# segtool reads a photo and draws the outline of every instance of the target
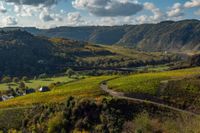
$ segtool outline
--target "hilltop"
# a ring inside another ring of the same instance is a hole
[[[85,41],[94,43],[99,44],[113,45],[113,44],[140,49],[143,50],[150,51],[183,50],[181,51],[188,50],[200,50],[200,41],[199,37],[200,33],[200,20],[183,20],[178,22],[170,21],[166,21],[155,24],[130,25],[116,26],[95,26],[73,27],[60,27],[49,29],[39,29],[31,27],[22,28],[18,27],[12,28],[2,28],[5,30],[21,29],[29,32],[36,35],[41,35],[51,37],[67,38],[81,41]]]

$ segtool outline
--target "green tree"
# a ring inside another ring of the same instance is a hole
[[[28,77],[24,76],[22,77],[22,81],[28,81]]]
[[[64,132],[63,129],[64,131],[64,126],[62,120],[63,122],[63,114],[61,113],[57,113],[59,114],[55,114],[57,115],[55,116],[49,120],[48,125],[48,133],[49,133],[62,132],[60,131]]]
[[[19,84],[19,88],[23,90],[27,87],[26,86],[24,82],[20,82]]]
[[[11,77],[7,76],[6,76],[2,78],[1,82],[4,83],[8,83],[12,81]]]
[[[72,77],[70,76],[75,75],[75,73],[70,67],[66,72],[65,74],[69,77]]]
[[[48,77],[46,73],[42,73],[44,74],[40,74],[39,77],[41,79],[47,78]]]
[[[18,83],[19,82],[19,78],[18,77],[14,77],[12,80],[13,82]]]

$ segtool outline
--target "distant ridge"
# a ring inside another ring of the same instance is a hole
[[[39,29],[32,27],[23,28],[17,27],[7,28],[3,28],[3,30],[10,30],[19,28],[27,31],[35,35],[40,35],[50,37],[59,37],[72,39],[82,41],[86,41],[99,44],[113,45],[113,44],[136,48],[143,50],[150,51],[156,51],[179,50],[200,50],[200,21],[192,19],[193,20],[185,20],[174,22],[176,21],[165,21],[155,24],[128,25],[118,26],[93,26],[71,27],[60,27],[49,29]]]

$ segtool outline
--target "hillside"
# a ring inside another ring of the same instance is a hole
[[[53,51],[54,47],[52,43],[45,39],[44,38],[36,37],[27,32],[23,32],[18,30],[10,32],[6,32],[2,31],[0,34],[0,61],[1,59],[0,70],[1,74],[19,75],[19,74],[23,75],[27,75],[27,71],[29,74],[34,74],[52,70],[49,68],[51,67],[45,68],[46,65],[51,65],[56,61],[54,60],[59,60],[59,57],[57,57],[53,55]]]
[[[109,90],[110,89],[116,90],[122,92],[128,92],[127,97],[132,96],[129,94],[138,92],[143,93],[148,93],[162,98],[168,102],[168,104],[175,102],[175,105],[171,104],[171,106],[176,106],[181,109],[195,112],[199,112],[199,79],[196,72],[200,70],[200,67],[187,69],[155,73],[149,73],[118,76],[101,76],[89,77],[72,82],[60,84],[54,87],[51,91],[43,93],[38,92],[31,94],[14,98],[0,103],[0,130],[15,130],[19,131],[23,128],[27,131],[53,132],[60,131],[61,129],[65,131],[88,131],[101,132],[106,131],[119,132],[132,130],[134,131],[147,130],[151,132],[155,131],[166,132],[172,132],[177,131],[178,133],[183,131],[187,133],[187,131],[198,132],[199,130],[199,119],[189,114],[182,114],[183,112],[176,111],[156,105],[148,103],[147,101],[143,103],[137,101],[113,98],[109,94],[104,92],[100,87],[103,82],[108,81]],[[167,87],[158,95],[154,92],[163,80],[169,80]],[[192,125],[187,123],[193,123]],[[197,128],[192,128],[194,126]]]
[[[150,53],[138,52],[138,51],[115,46],[111,47],[107,47],[99,45],[94,45],[86,42],[70,40],[71,39],[55,38],[50,38],[38,36],[35,36],[25,31],[17,30],[12,31],[0,31],[0,59],[2,63],[0,65],[0,75],[21,76],[26,75],[28,76],[33,75],[37,75],[45,73],[50,74],[54,74],[64,72],[69,67],[76,70],[82,70],[89,69],[87,70],[98,69],[112,69],[126,67],[130,67],[143,66],[151,64],[152,65],[169,63],[170,61],[178,59],[172,54],[154,53]]]
[[[124,92],[124,94],[130,97],[159,102],[160,103],[164,103],[173,106],[192,111],[199,113],[200,103],[199,105],[199,101],[200,77],[199,79],[200,73],[200,68],[196,66],[196,68],[185,69],[172,71],[168,71],[155,73],[151,73],[137,74],[126,76],[122,76],[108,82],[108,87],[118,92]]]
[[[129,25],[119,26],[111,26],[113,27],[105,26],[96,26],[74,27],[59,27],[51,29],[38,29],[30,27],[31,28],[19,28],[29,32],[36,35],[42,35],[50,37],[59,37],[66,38],[83,41],[86,41],[98,44],[107,44],[111,45],[114,44],[131,47],[137,48],[143,50],[149,51],[172,50],[200,50],[200,41],[199,37],[200,33],[200,20],[183,20],[178,22],[170,21],[166,21],[156,24]],[[6,30],[19,29],[16,27],[14,28],[3,28]]]

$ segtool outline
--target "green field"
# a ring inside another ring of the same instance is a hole
[[[26,82],[25,83],[26,86],[30,88],[35,88],[35,89],[40,87],[41,86],[47,86],[53,83],[62,82],[60,83],[65,83],[75,80],[71,78],[66,77],[68,76],[63,76],[61,77],[55,77],[42,79],[30,80]],[[1,83],[0,86],[0,91],[2,91],[8,89],[8,85],[9,86],[13,88],[14,88],[18,87],[18,83],[10,82],[12,83]]]
[[[196,67],[198,68],[194,68],[178,70],[162,72],[151,73],[137,74],[132,75],[128,76],[121,76],[121,77],[114,80],[109,81],[108,84],[109,88],[119,91],[130,93],[145,93],[153,95],[155,95],[159,86],[161,82],[162,81],[174,79],[186,78],[191,76],[200,75],[200,67]]]
[[[104,94],[99,88],[99,83],[103,81],[114,77],[112,76],[102,76],[98,77],[94,77],[88,78],[73,82],[62,85],[55,88],[49,92],[42,93],[36,92],[38,93],[31,94],[24,96],[19,97],[9,100],[2,102],[0,102],[0,108],[10,108],[14,107],[31,106],[36,104],[49,103],[59,103],[64,101],[65,99],[66,101],[67,96],[84,97],[88,97],[97,98],[103,94]]]
[[[38,93],[31,94],[24,96],[17,97],[13,99],[4,102],[0,102],[0,108],[7,108],[14,107],[29,106],[42,103],[59,103],[65,100],[67,96],[86,97],[92,97],[97,98],[103,94],[103,93],[99,88],[99,83],[105,80],[111,79],[112,78],[116,76],[101,76],[97,77],[90,77],[76,81],[72,82],[68,82],[73,80],[65,77],[63,77],[53,78],[53,79],[45,81],[37,80],[27,84],[30,87],[36,87],[40,85],[45,85],[56,82],[65,82],[65,83],[56,87],[52,90],[50,92],[42,93],[36,92]],[[127,76],[121,76],[118,78],[109,81],[108,84],[109,88],[112,89],[119,91],[130,93],[145,93],[153,95],[155,95],[160,84],[163,81],[175,79],[181,79],[187,77],[191,77],[200,74],[200,67],[196,67],[198,68],[194,68],[178,70],[152,73],[135,74]]]
[[[145,71],[143,70],[150,71],[165,71],[169,69],[171,67],[164,65],[158,65],[156,66],[151,66],[137,67],[132,69],[132,70],[141,71]]]
[[[114,53],[118,53],[116,54],[127,57],[134,59],[140,59],[144,60],[159,59],[161,56],[165,56],[166,55],[162,53],[164,52],[148,52],[148,53],[146,52],[138,51],[134,49],[130,48],[127,48],[119,46],[109,46],[101,45],[101,47],[103,47],[108,50]],[[168,54],[168,56],[173,56],[173,54]]]

